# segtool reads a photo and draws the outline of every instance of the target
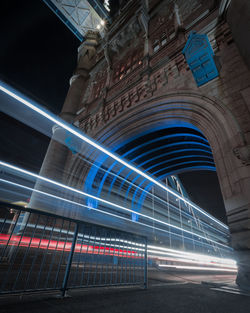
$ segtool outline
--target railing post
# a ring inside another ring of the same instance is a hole
[[[72,244],[71,250],[69,255],[68,260],[66,267],[64,278],[62,286],[62,297],[65,297],[66,290],[71,267],[73,256],[74,251],[77,238],[78,232],[78,223],[76,223],[76,226],[73,239]]]
[[[147,289],[148,287],[148,269],[147,254],[147,238],[145,238],[145,245],[144,260],[144,289]]]

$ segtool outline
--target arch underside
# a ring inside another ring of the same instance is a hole
[[[208,142],[204,136],[200,131],[190,124],[175,121],[174,123],[164,124],[155,126],[151,125],[150,129],[143,131],[145,132],[134,134],[131,138],[127,138],[123,141],[112,147],[113,151],[153,176],[165,182],[168,176],[188,171],[199,170],[204,170],[215,171],[215,167],[211,150]],[[153,185],[139,175],[134,175],[132,170],[128,171],[124,166],[116,170],[116,162],[112,162],[107,165],[105,159],[97,158],[98,167],[94,165],[89,171],[85,182],[84,189],[87,193],[94,194],[101,198],[102,193],[116,199],[115,202],[119,203],[139,213],[149,192],[152,192]],[[132,220],[138,220],[138,215],[132,213]],[[96,202],[87,205],[96,206]]]
[[[155,98],[130,108],[123,114],[114,118],[104,125],[94,136],[111,150],[160,180],[165,181],[167,176],[194,170],[204,170],[215,171],[215,163],[218,175],[227,172],[231,164],[225,162],[218,167],[217,159],[223,159],[225,154],[224,143],[230,138],[230,145],[242,140],[239,128],[229,111],[221,104],[198,94],[191,94],[187,92],[177,92],[164,97]],[[152,191],[152,184],[123,167],[118,167],[116,162],[112,162],[102,157],[97,157],[95,161],[98,166],[92,166],[85,177],[80,178],[78,184],[82,185],[84,180],[84,190],[91,194],[97,195],[101,197],[103,193],[107,194],[131,209],[135,212],[131,219],[138,219],[136,212],[139,212],[144,202]],[[73,172],[77,172],[77,178],[81,172],[80,165],[75,162]],[[99,204],[93,202],[89,205],[94,207]],[[231,146],[226,147],[231,151]]]
[[[165,180],[167,176],[194,170],[204,170],[215,171],[216,164],[218,176],[229,171],[232,164],[231,160],[222,163],[217,160],[225,159],[226,149],[232,152],[232,147],[242,141],[241,132],[235,120],[227,108],[221,104],[198,94],[191,94],[187,92],[180,92],[141,103],[129,109],[123,114],[113,119],[102,128],[100,132],[96,132],[95,137],[100,142],[104,143],[111,150],[160,180]],[[127,198],[130,193],[129,200],[134,211],[139,210],[138,203],[143,203],[143,190],[149,190],[153,187],[131,172],[124,172],[124,168],[119,168],[117,173],[116,162],[105,164],[106,160],[97,157],[96,162],[103,165],[104,170],[92,166],[85,181],[84,189],[88,192],[102,194],[104,186],[108,194],[116,193],[118,197],[122,189]],[[124,192],[125,179],[140,187],[134,189],[128,186]],[[223,193],[223,181],[226,177],[221,177],[221,187]],[[74,171],[80,171],[76,163]],[[227,176],[227,184],[232,184]],[[120,179],[116,176],[122,176],[124,180]]]
[[[228,151],[232,152],[232,147],[242,141],[242,137],[239,127],[230,113],[223,105],[199,95],[191,95],[185,92],[184,94],[173,94],[137,104],[99,127],[99,131],[92,132],[91,136],[114,152],[162,182],[170,175],[193,170],[206,170],[213,171],[217,170],[218,176],[229,171],[234,161],[227,157]],[[77,157],[73,158],[69,169],[72,179],[69,183],[100,199],[104,199],[133,211],[125,215],[134,221],[142,222],[141,213],[148,212],[147,214],[158,214],[157,218],[161,221],[161,212],[152,213],[156,193],[158,199],[162,199],[160,205],[162,212],[167,209],[165,204],[169,202],[168,193],[156,189],[148,180],[108,157],[86,149],[81,154],[87,160],[91,160],[86,167],[86,162]],[[101,203],[92,198],[88,198],[85,203],[89,209],[88,217],[95,213],[95,209],[101,208]],[[189,216],[193,214],[187,205],[182,213],[188,221]],[[175,231],[176,241],[180,243],[181,234]],[[133,223],[129,225],[136,231],[140,223]],[[114,227],[125,227],[122,223],[115,221]],[[173,196],[170,202],[176,207],[176,200]],[[230,184],[230,177],[226,176],[228,184]],[[123,213],[119,211],[119,216],[123,219]],[[109,209],[109,214],[113,212]]]

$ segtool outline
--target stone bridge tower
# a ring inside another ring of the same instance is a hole
[[[249,47],[240,35],[244,22],[250,15],[249,4],[245,1],[193,0],[133,0],[124,1],[111,25],[106,25],[105,37],[101,38],[97,32],[89,32],[79,48],[77,68],[70,82],[69,91],[62,110],[61,117],[77,126],[85,133],[110,147],[122,138],[133,134],[134,129],[142,129],[147,125],[173,119],[190,123],[200,129],[208,140],[211,147],[225,204],[229,227],[232,235],[232,245],[237,253],[239,269],[237,283],[250,289],[250,72],[248,67],[250,63]],[[218,62],[219,76],[198,87],[182,52],[191,31],[207,35]],[[52,141],[41,171],[54,178],[70,181],[72,185],[77,185],[81,169],[73,154],[69,153],[57,143]],[[235,2],[241,2],[241,6],[235,7]],[[62,172],[71,173],[67,176],[62,176]],[[239,8],[244,14],[240,15]]]

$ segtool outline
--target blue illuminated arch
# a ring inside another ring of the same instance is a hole
[[[215,171],[212,153],[208,142],[198,129],[189,123],[173,121],[172,123],[157,125],[135,135],[135,136],[121,140],[117,144],[112,146],[112,150],[117,153],[123,158],[126,158],[140,167],[147,171],[149,175],[153,175],[161,180],[167,176],[182,172],[194,170],[208,170]],[[90,169],[87,175],[84,186],[84,191],[99,197],[103,190],[104,184],[109,187],[104,191],[111,195],[114,185],[118,183],[118,178],[126,168],[122,166],[115,174],[114,169],[117,164],[116,160],[107,165],[107,157],[98,156],[95,163]],[[127,179],[133,184],[136,183],[136,187],[133,191],[131,183],[124,192],[126,205],[135,211],[131,218],[136,221],[139,217],[135,213],[140,211],[151,184],[144,186],[142,185],[146,183],[144,179],[136,181],[141,178],[137,175],[129,179],[133,171],[129,171],[123,176],[123,181],[118,184],[119,188],[115,190],[119,195]],[[153,139],[155,134],[159,134],[159,131],[171,132]],[[91,207],[98,207],[98,202],[91,200],[94,203],[87,203]],[[146,140],[135,146],[136,141],[140,142],[142,138]],[[177,133],[170,133],[175,129],[181,130]],[[161,161],[156,161],[166,157],[168,159]],[[129,194],[132,201],[127,201]],[[188,132],[189,128],[193,132]],[[135,201],[137,197],[140,201]],[[183,138],[190,140],[181,140]],[[185,128],[184,132],[180,131]],[[123,150],[123,154],[119,152]],[[158,167],[158,170],[153,170]]]

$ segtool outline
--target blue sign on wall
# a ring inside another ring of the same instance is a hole
[[[219,76],[219,73],[214,60],[214,53],[212,49],[211,45],[206,34],[198,34],[195,32],[191,32],[188,39],[187,43],[182,51],[193,75],[198,87]]]

